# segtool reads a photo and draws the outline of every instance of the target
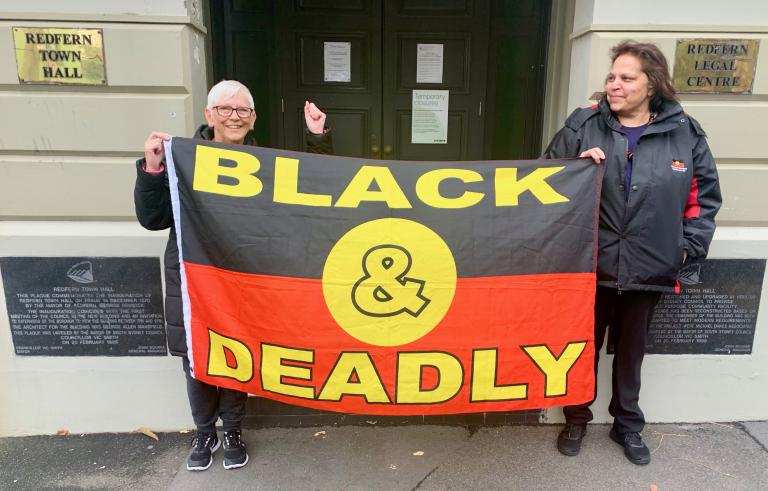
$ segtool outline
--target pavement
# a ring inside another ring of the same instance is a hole
[[[251,461],[242,469],[224,470],[221,451],[216,453],[213,466],[205,472],[189,472],[184,467],[191,433],[162,433],[157,441],[139,433],[0,438],[0,490],[73,490],[77,489],[138,490],[456,490],[474,489],[535,490],[540,489],[605,490],[768,490],[768,422],[681,424],[648,424],[643,434],[653,456],[650,466],[635,466],[626,460],[620,446],[608,439],[609,425],[590,425],[580,454],[574,458],[560,455],[554,444],[561,425],[474,427],[425,425],[379,426],[374,423],[363,426],[339,426],[257,429],[244,431]]]

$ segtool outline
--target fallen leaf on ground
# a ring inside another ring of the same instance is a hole
[[[316,432],[314,435],[315,437],[322,436],[326,435],[326,431],[324,430],[323,430]]]
[[[159,438],[156,433],[155,433],[146,427],[141,426],[143,427],[138,428],[136,431],[145,435],[159,442]]]
[[[397,468],[397,466],[393,464],[390,464],[389,467],[389,469],[394,470],[398,469]]]
[[[57,430],[56,435],[59,436],[66,436],[70,434],[69,430],[65,428],[60,428],[62,429]]]
[[[423,456],[424,454],[424,452],[422,451],[417,451],[412,454],[415,456]]]
[[[377,422],[377,420],[366,420],[366,423],[371,425],[375,425]]]

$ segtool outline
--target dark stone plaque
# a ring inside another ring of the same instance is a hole
[[[0,262],[10,326],[16,354],[32,356],[162,356],[167,355],[159,259],[150,257],[1,257]]]
[[[688,266],[680,272],[681,294],[663,295],[655,311],[646,344],[646,353],[653,354],[751,354],[766,262],[766,259],[712,259]]]

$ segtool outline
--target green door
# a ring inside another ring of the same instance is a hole
[[[280,0],[230,0],[210,3],[214,79],[237,78],[250,87],[256,101],[258,142],[263,145],[303,151],[303,101],[313,101],[328,114],[328,124],[333,128],[335,152],[339,155],[390,160],[465,160],[537,157],[540,148],[546,44],[549,2],[532,0]],[[417,143],[412,140],[414,91],[433,90],[448,91],[447,134],[444,143]],[[418,56],[422,48],[430,50],[431,57]]]
[[[329,0],[308,2],[279,2],[277,17],[277,53],[280,69],[280,94],[285,107],[284,126],[286,148],[300,148],[303,123],[301,108],[305,100],[313,100],[327,113],[334,132],[334,145],[338,154],[359,157],[406,160],[465,160],[482,158],[485,117],[481,108],[485,97],[489,23],[489,0],[435,2],[426,0],[340,2]],[[445,143],[412,143],[412,106],[413,90],[448,90],[447,136]],[[324,55],[330,42],[341,48],[342,64],[349,64],[348,80],[329,82],[328,64],[334,62]],[[429,59],[431,69],[422,74],[421,84],[417,78],[418,48],[424,45],[443,54]]]
[[[280,100],[282,113],[282,148],[302,150],[304,126],[303,107],[306,100],[314,101],[328,116],[328,124],[333,130],[334,152],[339,155],[363,157],[378,157],[376,150],[381,140],[382,116],[382,82],[381,43],[382,19],[380,14],[381,0],[355,1],[316,0],[312,1],[281,1],[276,3],[276,53],[279,76],[277,96]],[[329,54],[336,59],[326,59],[326,50],[335,50]],[[334,66],[338,68],[342,66],[333,73],[327,73]]]

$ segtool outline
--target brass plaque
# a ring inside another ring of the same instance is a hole
[[[759,45],[758,39],[679,39],[677,45],[673,80],[675,88],[679,93],[720,93],[751,94]]]
[[[66,84],[89,85],[107,85],[102,30],[98,29],[48,28],[22,27],[13,27],[13,33],[19,82],[25,84]]]

